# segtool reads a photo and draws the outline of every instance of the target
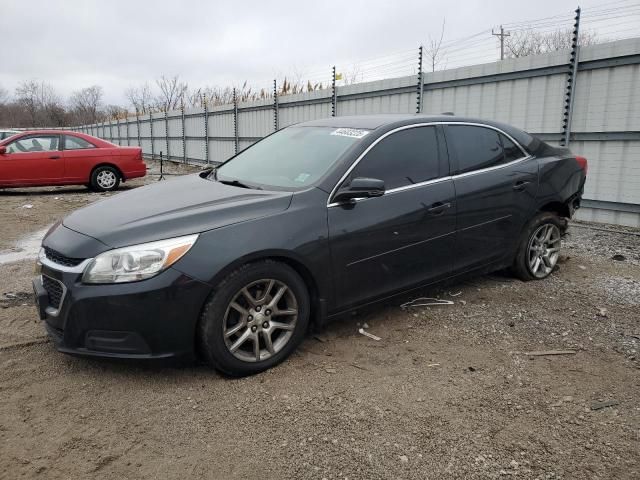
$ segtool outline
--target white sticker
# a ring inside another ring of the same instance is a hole
[[[296,177],[295,182],[304,183],[311,175],[307,173],[301,173]]]
[[[350,128],[338,128],[331,133],[331,135],[335,135],[356,138],[360,139],[367,135],[370,131],[366,130]]]

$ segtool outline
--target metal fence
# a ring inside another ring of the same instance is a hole
[[[252,102],[156,113],[72,128],[119,144],[141,146],[145,155],[156,158],[161,154],[170,160],[204,165],[222,162],[273,131],[300,122],[330,116],[383,113],[415,113],[435,114],[449,111],[461,115],[497,120],[515,125],[551,143],[569,144],[573,151],[589,159],[589,172],[584,204],[578,218],[622,225],[640,226],[640,37],[579,48],[575,43],[572,50],[427,73],[420,69],[416,75],[337,87],[334,81],[330,88]]]

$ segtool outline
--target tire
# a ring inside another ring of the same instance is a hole
[[[201,354],[212,367],[229,376],[239,377],[255,374],[271,368],[286,359],[303,340],[309,325],[310,309],[309,293],[303,279],[288,265],[270,259],[242,266],[230,274],[219,286],[209,299],[203,310],[198,326],[197,336]],[[259,344],[256,352],[256,338]],[[242,290],[248,291],[248,297]]]
[[[566,229],[566,221],[555,213],[549,212],[543,212],[536,215],[527,225],[523,231],[512,267],[513,273],[523,281],[540,280],[550,276],[557,263],[563,234]]]
[[[118,188],[121,178],[120,172],[112,166],[99,166],[93,170],[90,180],[90,188],[97,192],[102,192],[113,191]]]

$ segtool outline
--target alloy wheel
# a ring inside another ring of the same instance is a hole
[[[536,278],[543,278],[549,275],[555,266],[558,260],[561,243],[561,234],[559,228],[553,224],[547,223],[539,227],[532,236],[529,242],[527,261],[531,272]]]
[[[231,354],[240,360],[247,362],[257,362],[265,360],[280,352],[292,338],[298,318],[298,302],[291,288],[283,282],[275,279],[260,279],[245,286],[236,293],[227,307],[223,323],[223,332],[225,344]]]
[[[108,189],[113,188],[117,180],[116,174],[109,170],[103,170],[97,173],[96,180],[99,186],[104,189]]]

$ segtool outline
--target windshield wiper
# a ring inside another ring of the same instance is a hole
[[[228,185],[230,185],[242,188],[251,189],[256,189],[260,190],[262,188],[255,186],[250,186],[239,181],[239,180],[235,179],[233,180],[219,180],[219,182]]]

